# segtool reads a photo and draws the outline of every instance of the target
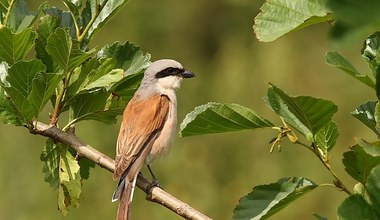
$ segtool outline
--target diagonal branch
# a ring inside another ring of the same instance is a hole
[[[95,149],[83,141],[74,134],[73,133],[65,132],[53,125],[49,125],[36,121],[34,123],[34,128],[31,133],[48,137],[56,141],[70,146],[76,150],[79,156],[88,158],[94,162],[101,167],[111,172],[113,172],[115,168],[114,160]],[[147,200],[161,204],[182,217],[187,219],[202,220],[211,220],[211,219],[193,208],[187,204],[179,200],[165,191],[158,187],[154,187],[151,191],[150,195],[147,196]],[[150,182],[141,175],[139,175],[137,181],[137,186],[146,193]]]

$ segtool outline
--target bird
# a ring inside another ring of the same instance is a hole
[[[116,220],[131,220],[131,215],[130,208],[137,177],[144,163],[149,166],[148,167],[155,182],[155,176],[151,171],[149,165],[155,159],[168,153],[171,144],[175,135],[177,120],[177,103],[176,90],[180,87],[182,79],[187,78],[193,78],[195,74],[187,70],[177,61],[170,59],[161,59],[151,63],[145,71],[140,85],[134,95],[125,108],[117,140],[116,147],[115,168],[113,177],[118,183],[112,198],[113,202],[119,200],[119,203]]]

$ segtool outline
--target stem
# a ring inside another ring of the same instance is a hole
[[[335,179],[334,184],[336,187],[350,195],[352,194],[348,188],[347,188],[334,171],[331,166],[329,162],[323,158],[323,155],[319,152],[317,147],[312,144],[312,146],[310,146],[298,140],[295,143],[305,147],[309,150],[313,152],[322,163],[325,166]]]
[[[89,22],[86,27],[83,31],[78,37],[78,42],[82,43],[82,42],[87,34],[89,30],[97,18],[104,7],[108,1],[109,0],[105,0],[102,5],[101,4],[98,8],[98,1],[96,1],[96,6],[95,13]]]
[[[15,2],[15,0],[11,0],[9,4],[9,6],[7,10],[7,13],[6,13],[4,21],[3,26],[6,26],[7,24],[8,19],[10,15],[11,10]]]

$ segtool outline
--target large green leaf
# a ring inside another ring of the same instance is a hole
[[[21,32],[16,34],[12,33],[10,29],[4,27],[0,29],[0,61],[6,61],[9,65],[13,65],[16,62],[25,59],[27,54],[34,45],[34,41],[36,36],[31,28],[26,29]]]
[[[116,42],[111,45],[107,45],[100,50],[97,55],[100,58],[114,58],[117,62],[115,68],[121,68],[125,71],[125,75],[141,73],[145,70],[150,63],[150,54],[144,54],[140,47],[136,46],[130,42],[126,42],[122,45],[120,42]]]
[[[317,144],[318,148],[322,149],[325,154],[326,154],[332,150],[336,143],[339,133],[337,126],[333,121],[330,121],[327,125],[318,131],[315,136],[315,140]]]
[[[122,114],[123,111],[126,105],[126,102],[113,94],[104,90],[99,90],[93,92],[80,94],[74,98],[70,104],[69,102],[72,121],[71,119],[70,124],[72,124],[84,120],[95,120],[100,121],[104,123],[111,124],[116,122],[116,116]]]
[[[325,22],[332,18],[328,15],[329,11],[325,5],[328,0],[299,0],[295,1],[283,0],[272,0],[270,1],[266,1],[261,8],[261,12],[255,17],[255,23],[253,27],[257,38],[261,41],[268,42],[276,39],[293,30],[302,28],[316,23]]]
[[[378,142],[372,143],[368,143],[364,141],[359,141],[358,145],[353,146],[351,151],[345,152],[343,155],[343,163],[345,167],[346,172],[359,182],[365,184],[370,173],[372,169],[380,164],[380,143]]]
[[[240,199],[239,203],[234,210],[233,220],[244,220],[248,219],[255,220],[268,218],[287,206],[296,199],[304,195],[317,187],[317,185],[310,180],[300,177],[292,177],[290,178],[283,178],[274,183],[266,185],[262,185],[254,187],[252,192],[245,196]]]
[[[300,132],[310,141],[314,141],[314,135],[316,135],[318,131],[324,127],[330,122],[333,115],[337,110],[337,106],[330,101],[325,100],[317,98],[306,96],[291,97],[281,90],[273,85],[272,84],[267,93],[266,101],[273,111],[283,118],[284,120]]]
[[[371,78],[367,75],[364,75],[358,72],[354,66],[346,59],[336,51],[332,51],[327,53],[326,54],[325,59],[327,64],[338,68],[349,74],[349,75],[353,77],[364,84],[372,88],[375,88],[375,84]]]
[[[54,66],[52,58],[46,50],[46,49],[48,38],[55,31],[58,26],[59,28],[59,22],[60,22],[58,18],[54,16],[47,15],[47,16],[42,17],[36,31],[37,32],[36,47],[35,46],[36,53],[36,57],[42,61],[47,67],[47,71],[50,72],[54,72],[55,67]]]
[[[375,209],[371,207],[372,206],[368,204],[363,197],[357,194],[354,194],[345,199],[342,203],[338,208],[337,212],[339,220],[357,220],[361,219],[372,220],[376,220],[380,218],[380,216],[376,214]]]
[[[199,135],[204,134],[219,133],[244,130],[251,129],[268,127],[272,127],[274,125],[267,120],[259,116],[253,111],[245,107],[235,104],[208,103],[204,105],[196,107],[192,112],[188,113],[186,117],[181,124],[180,129],[181,127],[180,135],[184,137],[185,136]]]
[[[350,46],[356,42],[362,39],[375,31],[377,31],[380,24],[380,18],[378,15],[378,10],[380,7],[380,1],[376,0],[357,1],[353,0],[329,0],[327,3],[328,7],[333,11],[334,17],[336,21],[331,32],[332,41],[338,45],[345,45]]]
[[[369,101],[371,102],[368,102],[359,106],[355,111],[351,112],[352,115],[359,120],[369,128],[373,131],[379,136],[380,136],[380,132],[377,127],[376,117],[377,119],[378,117],[376,114],[377,102]]]
[[[23,61],[17,62],[13,66],[9,68],[7,77],[6,78],[7,84],[4,88],[12,103],[15,109],[18,114],[19,119],[25,123],[29,121],[34,117],[36,117],[49,97],[45,97],[45,92],[50,93],[52,91],[43,91],[39,87],[43,79],[47,79],[47,77],[45,78],[41,74],[45,72],[46,68],[43,63],[39,60],[33,60],[27,62]],[[36,94],[34,93],[42,91],[41,94]]]
[[[55,7],[46,7],[42,8],[46,15],[50,16],[55,17],[59,20],[59,27],[64,28],[69,30],[68,32],[73,39],[77,39],[77,35],[75,25],[75,23],[71,14],[69,11],[64,11]]]
[[[86,52],[81,50],[79,44],[76,40],[72,40],[69,34],[65,30],[61,28],[57,28],[55,32],[49,36],[47,43],[46,49],[48,53],[52,56],[53,61],[57,63],[66,73],[68,73],[91,57],[91,56],[95,51],[94,49]]]
[[[103,25],[109,21],[117,12],[121,10],[121,8],[129,1],[127,0],[106,0],[108,1],[103,0],[105,1],[100,1],[98,6],[94,1],[87,1],[86,5],[87,9],[84,9],[84,13],[88,15],[83,15],[85,18],[85,16],[93,18],[96,16],[96,17],[93,23],[90,27],[86,37],[86,41],[90,41],[97,31],[99,31]],[[91,14],[91,16],[89,15],[87,14]]]
[[[379,217],[380,219],[380,209],[379,211],[380,203],[380,164],[379,164],[376,166],[370,171],[366,184],[367,191],[369,196],[371,200],[371,203],[373,207],[378,207],[374,210],[376,210]]]
[[[67,146],[59,143],[55,143],[50,139],[48,139],[45,145],[42,153],[40,159],[44,162],[43,171],[45,174],[45,181],[48,182],[53,189],[58,189],[58,209],[63,215],[67,215],[69,206],[72,205],[75,207],[79,207],[79,197],[81,193],[81,188],[82,184],[81,181],[80,168],[78,163],[69,151]]]

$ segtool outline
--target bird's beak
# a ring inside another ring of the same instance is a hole
[[[195,77],[195,74],[189,71],[186,70],[184,71],[180,74],[182,76],[180,77],[186,78],[190,78]]]

